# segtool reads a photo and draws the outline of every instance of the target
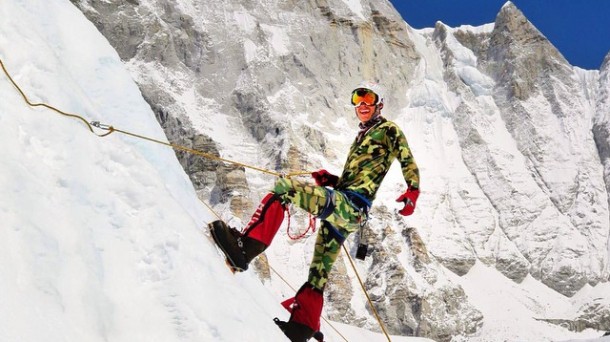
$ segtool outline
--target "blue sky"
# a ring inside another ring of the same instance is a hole
[[[513,2],[537,28],[551,41],[571,64],[586,69],[599,69],[604,58],[610,50],[610,25],[608,21],[610,14],[610,0],[513,0]],[[493,23],[497,14],[507,0],[390,0],[396,9],[400,12],[403,18],[411,27],[418,28],[433,27],[436,21],[441,21],[451,27],[455,27],[466,24],[476,26],[488,23]]]

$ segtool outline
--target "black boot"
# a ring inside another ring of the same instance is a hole
[[[315,332],[313,336],[314,340],[318,341],[319,342],[324,342],[324,336],[322,332],[318,331],[316,332]]]
[[[223,222],[218,220],[209,224],[212,236],[215,242],[224,253],[227,260],[234,270],[240,272],[248,269],[248,265],[252,259],[264,251],[267,246],[257,240],[242,235],[237,229],[228,226]]]
[[[292,342],[305,342],[314,336],[315,332],[309,327],[305,325],[291,321],[287,322],[282,321],[277,318],[274,318],[274,321],[278,326],[290,340]]]

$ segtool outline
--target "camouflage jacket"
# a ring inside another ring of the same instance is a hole
[[[381,183],[395,158],[400,162],[403,175],[408,186],[412,188],[419,188],[419,171],[409,147],[405,136],[401,129],[394,123],[381,117],[380,122],[368,130],[360,142],[356,138],[350,149],[342,174],[335,189],[353,191],[363,195],[371,201],[375,198],[376,193]]]

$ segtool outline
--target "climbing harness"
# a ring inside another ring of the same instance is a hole
[[[322,220],[326,219],[329,216],[334,212],[335,208],[335,191],[331,189],[327,188],[325,188],[327,192],[326,200],[324,206],[318,215],[318,218]]]

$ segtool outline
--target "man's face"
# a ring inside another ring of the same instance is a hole
[[[356,114],[359,120],[364,123],[365,122],[369,121],[375,114],[377,110],[381,110],[383,106],[383,102],[376,105],[368,105],[363,102],[359,106],[355,107]]]

